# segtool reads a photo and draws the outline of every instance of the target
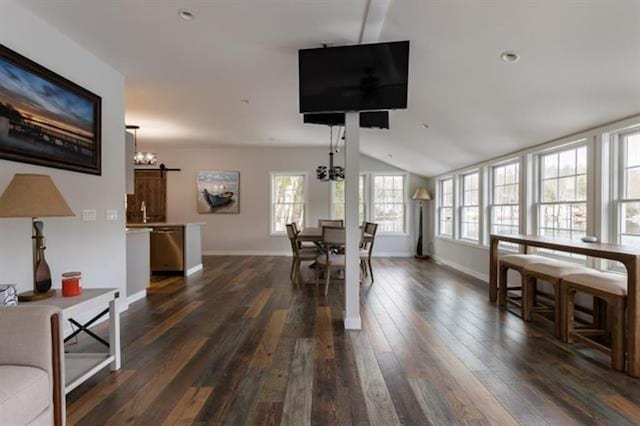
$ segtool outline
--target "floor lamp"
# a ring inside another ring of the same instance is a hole
[[[33,290],[18,295],[20,301],[27,301],[43,299],[53,296],[55,292],[51,287],[52,283],[50,270],[44,256],[45,240],[43,233],[43,222],[37,219],[43,217],[57,217],[74,216],[73,212],[55,185],[50,176],[33,174],[15,174],[12,180],[0,197],[0,218],[31,218],[33,226],[32,232],[33,252]]]
[[[419,234],[415,258],[420,259],[428,259],[430,255],[424,255],[423,252],[423,202],[432,199],[428,191],[425,187],[418,187],[411,198],[419,202]]]

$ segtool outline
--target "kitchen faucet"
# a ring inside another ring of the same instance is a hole
[[[143,223],[147,223],[147,222],[149,218],[147,215],[147,210],[146,206],[145,201],[142,201],[140,210],[142,213],[142,219]]]

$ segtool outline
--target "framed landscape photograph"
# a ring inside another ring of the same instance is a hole
[[[204,214],[211,213],[216,213],[235,214],[239,213],[239,185],[240,171],[200,171],[197,175],[197,189],[198,213]]]
[[[101,97],[87,90],[0,44],[0,159],[22,162],[98,175],[101,175]]]

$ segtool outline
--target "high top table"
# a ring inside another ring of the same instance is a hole
[[[498,249],[500,241],[518,244],[524,247],[524,253],[531,253],[531,248],[542,248],[573,253],[622,262],[626,269],[628,278],[627,291],[627,328],[628,332],[627,343],[627,373],[634,377],[640,377],[640,248],[612,244],[596,243],[586,243],[579,241],[553,239],[545,237],[529,235],[513,235],[491,234],[490,239],[490,268],[489,297],[491,302],[495,302],[497,298],[498,283],[497,281],[499,256]]]
[[[47,299],[29,302],[21,302],[20,305],[43,305],[56,307],[62,311],[63,327],[67,320],[76,327],[75,331],[64,339],[65,343],[81,332],[87,333],[107,348],[104,352],[92,353],[70,353],[65,351],[64,361],[65,379],[65,394],[67,394],[89,378],[107,366],[113,371],[120,369],[121,365],[119,312],[118,308],[119,292],[117,288],[95,288],[93,289],[83,289],[82,295],[71,297],[63,297],[60,289],[56,289],[55,295]],[[92,332],[88,327],[108,313],[109,315],[109,342],[106,341]],[[100,313],[82,325],[73,316],[85,314],[88,309],[101,309]]]

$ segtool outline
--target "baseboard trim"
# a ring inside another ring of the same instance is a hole
[[[385,257],[390,258],[388,257],[402,258],[406,258],[413,257],[415,253],[411,252],[374,252],[371,257]]]
[[[345,318],[344,323],[345,329],[350,330],[360,330],[362,329],[362,325],[361,318],[360,316],[357,317]]]
[[[144,289],[127,297],[127,301],[129,305],[130,304],[134,303],[139,300],[144,299],[147,295],[147,291],[148,290]]]
[[[480,280],[487,282],[489,281],[489,276],[484,274],[452,261],[442,258],[438,256],[433,256],[433,260],[437,262],[457,270]]]
[[[291,257],[291,251],[204,251],[202,255],[209,256],[280,256]],[[384,257],[388,258],[390,257],[407,258],[415,256],[413,252],[374,252],[372,257]]]
[[[203,269],[203,264],[199,264],[185,271],[184,276],[189,276]]]

